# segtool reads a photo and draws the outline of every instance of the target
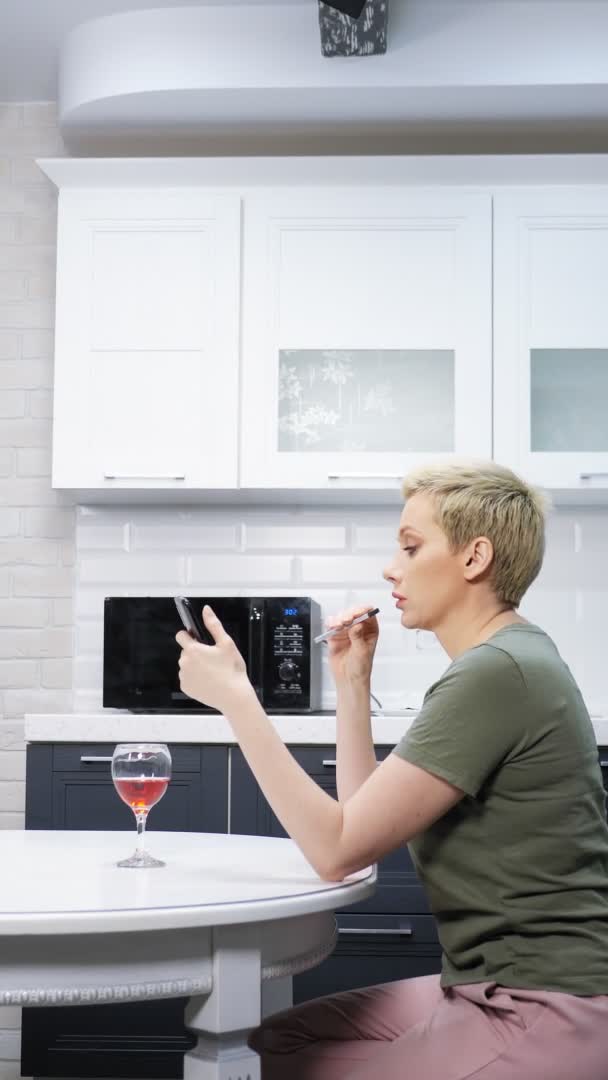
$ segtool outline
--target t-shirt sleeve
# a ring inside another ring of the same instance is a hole
[[[451,665],[442,678],[429,689],[417,718],[393,751],[400,757],[446,780],[469,795],[475,796],[488,778],[518,745],[522,737],[523,705],[525,686],[519,667],[509,654],[493,646],[481,645],[465,654]]]

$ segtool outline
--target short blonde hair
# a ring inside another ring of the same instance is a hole
[[[545,547],[545,517],[550,502],[542,492],[530,486],[509,469],[493,462],[458,463],[453,462],[433,464],[413,470],[403,479],[402,492],[404,500],[419,492],[429,493],[436,503],[436,520],[446,535],[452,550],[459,551],[477,536],[485,536],[493,543],[494,555],[490,581],[499,600],[516,608],[541,569]]]

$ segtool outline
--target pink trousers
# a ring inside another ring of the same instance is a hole
[[[608,995],[583,997],[553,991],[508,989],[489,981],[441,990],[437,974],[382,984],[317,998],[266,1018],[250,1035],[249,1046],[260,1054],[262,1080],[444,1080],[608,1080]]]

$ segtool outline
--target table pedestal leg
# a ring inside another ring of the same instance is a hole
[[[243,1032],[238,1032],[223,1036],[199,1035],[198,1045],[184,1057],[184,1080],[260,1080],[260,1064],[258,1055],[247,1046],[246,1041],[249,1029]]]
[[[192,997],[186,1009],[185,1024],[198,1038],[197,1045],[184,1056],[184,1080],[260,1080],[259,1056],[247,1046],[247,1038],[251,1030],[260,1023],[261,975],[260,947],[252,935],[252,927],[238,926],[217,927],[213,932],[213,990],[206,997]]]

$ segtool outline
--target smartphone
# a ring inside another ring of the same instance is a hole
[[[184,627],[193,639],[201,643],[212,644],[211,636],[202,621],[196,613],[194,608],[187,597],[183,596],[175,596],[174,601]]]

